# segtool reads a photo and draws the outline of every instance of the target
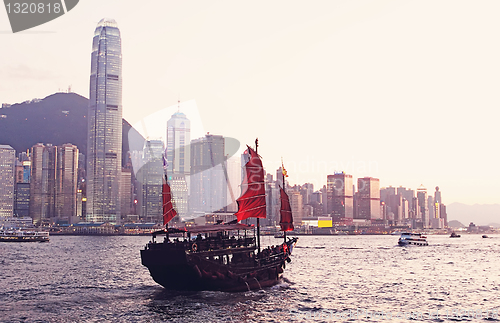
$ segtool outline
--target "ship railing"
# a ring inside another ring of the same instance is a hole
[[[151,249],[175,249],[188,250],[191,252],[196,252],[213,250],[217,250],[229,248],[244,248],[249,247],[255,245],[255,238],[229,238],[209,237],[205,239],[186,240],[188,239],[181,240],[175,239],[172,241],[166,240],[162,243],[157,243],[154,241],[149,242],[146,246],[146,250]]]
[[[192,245],[190,249],[191,252],[196,252],[203,251],[224,249],[231,248],[247,247],[255,245],[255,238],[233,238],[235,237],[229,238],[216,238],[210,237],[206,239],[198,239],[194,240]]]

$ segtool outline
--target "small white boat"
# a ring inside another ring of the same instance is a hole
[[[428,243],[425,236],[420,233],[417,233],[403,232],[400,237],[397,243],[401,246],[411,245],[422,246],[428,246]]]

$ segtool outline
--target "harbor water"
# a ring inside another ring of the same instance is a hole
[[[167,291],[152,280],[147,269],[141,265],[139,250],[149,241],[148,236],[52,236],[50,243],[0,243],[0,322],[288,322],[328,322],[349,321],[372,322],[407,322],[412,321],[433,322],[462,321],[473,322],[500,321],[500,235],[491,235],[487,240],[478,235],[463,234],[461,238],[452,239],[442,235],[428,235],[429,247],[397,247],[398,236],[301,236],[285,271],[283,283],[263,290],[238,293],[208,292],[183,292]],[[263,245],[279,244],[282,240],[267,236],[263,238]]]

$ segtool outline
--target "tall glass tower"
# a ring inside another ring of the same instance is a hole
[[[188,197],[189,177],[191,168],[190,165],[190,121],[183,112],[175,112],[167,122],[167,143],[166,148],[168,164],[167,173],[169,177],[169,183],[171,187],[174,204],[180,218],[188,215]],[[179,219],[177,217],[172,220],[175,222]]]
[[[119,30],[114,20],[105,18],[100,21],[96,27],[93,40],[91,60],[90,95],[88,114],[87,183],[87,221],[101,222],[105,221],[114,222],[120,219],[119,186],[121,172],[122,138],[122,70],[121,39]]]

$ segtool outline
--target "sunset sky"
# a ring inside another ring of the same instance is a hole
[[[245,145],[259,138],[259,151],[267,171],[274,174],[283,157],[292,184],[314,183],[316,190],[326,183],[326,175],[342,170],[356,178],[370,176],[379,178],[382,186],[403,186],[415,189],[422,184],[431,192],[439,185],[445,203],[487,204],[500,203],[500,153],[498,148],[500,111],[500,2],[496,1],[233,1],[156,1],[80,0],[79,4],[64,16],[24,32],[12,34],[5,9],[0,9],[0,103],[16,103],[35,98],[42,98],[71,86],[73,92],[88,97],[92,37],[98,20],[106,17],[115,19],[121,32],[123,59],[123,117],[134,125],[165,109],[174,110],[179,99],[186,104],[186,114],[202,128],[192,131],[199,135],[208,132],[235,138]],[[152,135],[158,129],[148,129]]]

